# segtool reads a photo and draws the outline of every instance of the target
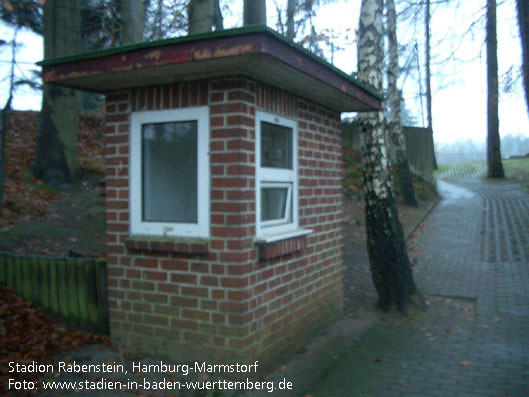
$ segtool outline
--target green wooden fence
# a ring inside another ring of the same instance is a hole
[[[48,314],[55,319],[64,323],[70,328],[95,333],[108,333],[108,304],[106,291],[106,262],[102,260],[79,258],[57,258],[15,255],[8,253],[0,253],[0,282],[14,290],[25,299],[37,304]]]

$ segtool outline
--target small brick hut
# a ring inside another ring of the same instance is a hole
[[[105,156],[106,164],[106,230],[110,329],[112,341],[131,354],[164,357],[175,361],[198,360],[212,362],[260,362],[260,369],[274,364],[283,355],[292,352],[342,313],[342,169],[340,112],[380,110],[381,97],[334,67],[266,27],[256,26],[140,44],[42,62],[44,82],[77,89],[106,94]]]

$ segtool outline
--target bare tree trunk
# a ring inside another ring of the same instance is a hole
[[[529,3],[525,0],[517,0],[517,10],[520,35],[522,51],[522,65],[523,81],[527,108],[529,114]]]
[[[142,1],[125,0],[121,0],[121,25],[120,29],[121,37],[121,45],[124,45],[142,42],[143,38],[145,19],[145,13],[144,6]]]
[[[399,221],[392,186],[391,175],[387,152],[385,137],[383,112],[372,112],[370,113],[361,113],[359,117],[361,131],[363,138],[362,154],[367,242],[372,279],[378,293],[378,306],[384,310],[388,310],[395,304],[400,311],[405,312],[409,301],[415,296],[422,302],[415,286],[405,245],[402,227]],[[358,38],[358,77],[361,82],[369,84],[381,93],[383,87],[381,66],[383,62],[382,40],[383,36],[383,0],[362,0]]]
[[[188,27],[188,35],[208,32],[212,31],[214,25],[218,31],[223,28],[222,15],[220,9],[219,0],[191,0],[189,6],[189,12],[188,16],[189,20]]]
[[[11,44],[11,63],[9,81],[8,98],[5,105],[0,114],[0,160],[0,205],[3,203],[6,169],[5,151],[8,123],[8,115],[11,110],[13,96],[15,77],[16,53],[17,37],[20,27],[16,26],[14,30],[13,37]]]
[[[43,88],[43,99],[37,136],[37,146],[31,169],[34,175],[53,185],[59,185],[77,178],[79,173],[79,167],[77,161],[77,141],[80,98],[79,92],[74,90],[50,86],[45,84]],[[81,48],[80,21],[80,3],[67,0],[49,0],[44,3],[43,25],[44,47],[44,57],[48,59],[80,52]]]
[[[164,38],[163,31],[163,0],[157,0],[157,5],[155,19],[155,25],[156,25],[154,30],[155,32],[155,37],[153,37],[157,40],[160,40]]]
[[[425,7],[425,37],[426,41],[425,44],[425,67],[426,89],[427,117],[427,127],[432,135],[432,145],[431,145],[433,164],[433,168],[438,169],[435,153],[433,141],[433,127],[432,104],[431,77],[431,29],[430,25],[431,21],[431,10],[430,6],[431,0],[426,0]]]
[[[257,24],[262,25],[266,25],[266,0],[244,0],[244,26]]]
[[[432,106],[431,83],[431,72],[430,68],[431,48],[430,46],[431,34],[430,22],[431,18],[430,4],[430,0],[426,0],[425,7],[426,7],[425,12],[425,65],[426,87],[426,93],[427,115],[427,128],[432,129],[433,120],[432,119]]]
[[[486,30],[487,52],[487,84],[488,88],[487,103],[487,119],[488,123],[487,146],[487,154],[488,178],[504,178],[504,172],[501,160],[498,108],[499,97],[498,86],[498,71],[497,48],[496,15],[496,0],[487,0],[487,21]]]
[[[397,30],[397,20],[394,0],[386,0],[387,17],[388,25],[387,29],[388,33],[389,51],[388,86],[388,99],[390,103],[391,113],[391,119],[389,125],[389,135],[393,143],[395,151],[395,163],[397,178],[397,185],[401,189],[403,200],[407,205],[414,206],[418,205],[415,195],[406,150],[406,143],[402,128],[401,115],[401,105],[400,96],[397,87],[397,83],[399,68]]]
[[[214,14],[215,16],[214,21],[214,25],[217,31],[218,30],[222,30],[224,29],[223,22],[223,18],[220,6],[220,0],[214,0]]]
[[[286,37],[291,40],[294,40],[296,34],[295,29],[295,23],[294,19],[296,4],[296,0],[288,0],[287,3],[287,8],[286,12],[287,16],[287,24],[286,22],[287,28]]]

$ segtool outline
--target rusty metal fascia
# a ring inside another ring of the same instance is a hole
[[[255,53],[255,43],[252,36],[236,36],[220,39],[206,40],[194,42],[187,42],[166,46],[162,48],[144,48],[131,52],[110,55],[102,58],[96,58],[51,65],[43,65],[43,81],[47,83],[58,82],[74,79],[80,79],[100,74],[125,72],[136,69],[144,69],[188,62],[196,62],[233,56]]]
[[[43,63],[43,81],[49,83],[80,79],[103,74],[117,74],[133,70],[155,68],[159,66],[175,65],[190,62],[198,62],[250,54],[265,54],[312,78],[316,79],[375,110],[381,110],[381,98],[336,68],[291,42],[268,30],[264,30],[242,35],[218,36],[202,40],[194,41],[190,40],[161,46],[148,47],[142,46],[132,51],[112,53],[101,58],[93,57],[62,63],[53,62],[49,64]],[[104,91],[107,87],[102,87],[99,91]],[[95,86],[94,91],[98,91]]]

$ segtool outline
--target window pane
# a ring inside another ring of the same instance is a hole
[[[287,127],[277,125],[265,122],[261,122],[261,166],[264,167],[289,169],[293,169],[292,152],[292,129]]]
[[[285,218],[285,214],[287,206],[288,190],[290,189],[286,188],[261,188],[261,221],[280,220]]]
[[[148,222],[168,222],[197,223],[197,121],[192,121],[146,124],[142,125],[142,191],[143,197],[142,220]]]

